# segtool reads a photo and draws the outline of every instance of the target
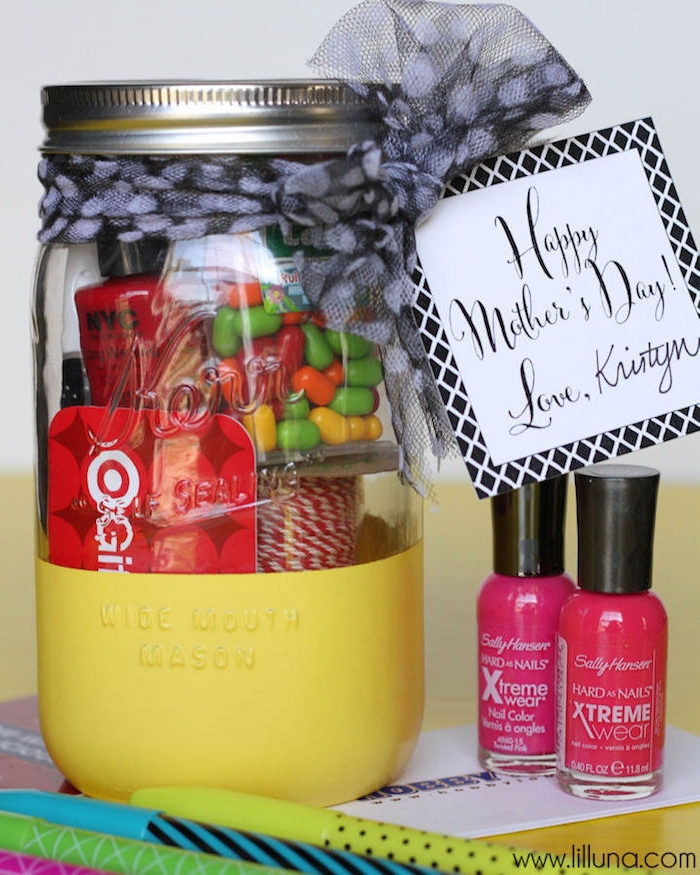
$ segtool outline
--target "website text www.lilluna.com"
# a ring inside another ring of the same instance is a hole
[[[630,850],[626,851],[598,849],[589,844],[572,845],[570,853],[565,854],[513,851],[513,864],[515,869],[557,872],[571,868],[604,869],[611,867],[623,869],[642,869],[664,871],[693,871],[698,868],[696,852],[690,851],[648,851]]]

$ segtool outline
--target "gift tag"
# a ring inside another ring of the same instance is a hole
[[[416,273],[415,315],[438,387],[477,495],[485,497],[697,431],[700,427],[700,278],[698,254],[652,120],[644,119],[488,160],[450,183],[436,209],[416,233],[420,265]]]
[[[157,411],[118,408],[107,416],[104,407],[65,407],[52,420],[49,436],[49,490],[48,527],[49,561],[62,566],[123,573],[254,573],[256,569],[256,516],[257,484],[254,447],[242,424],[222,414],[205,417],[196,428],[164,426]]]

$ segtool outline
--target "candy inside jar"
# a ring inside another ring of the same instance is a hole
[[[204,379],[217,396],[218,409],[242,423],[255,447],[259,477],[257,517],[257,570],[265,572],[343,567],[357,562],[363,511],[364,476],[396,470],[396,446],[385,438],[386,400],[382,397],[383,369],[378,348],[360,335],[327,328],[324,315],[313,307],[304,294],[287,244],[277,228],[233,237],[214,237],[173,245],[168,262],[167,284],[176,298],[197,286],[201,296],[214,305],[209,331],[210,353]],[[307,247],[313,256],[324,257],[317,249]]]

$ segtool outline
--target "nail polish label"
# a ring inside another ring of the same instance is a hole
[[[156,276],[131,276],[122,278],[114,278],[95,286],[79,289],[76,295],[76,307],[78,315],[81,349],[91,388],[91,402],[96,405],[108,404],[128,363],[137,361],[144,372],[150,371],[157,356],[156,336],[158,320],[154,312],[154,299],[159,280]],[[119,390],[124,403],[131,403],[130,387],[126,386]],[[138,336],[138,349],[134,344]]]
[[[664,697],[666,666],[665,637],[651,635],[640,645],[609,644],[600,649],[582,642],[571,642],[561,635],[558,641],[559,704],[558,709],[558,767],[600,779],[633,779],[656,772],[662,765],[664,730]]]
[[[50,426],[48,446],[48,524],[49,562],[63,566],[115,572],[206,573],[250,573],[256,571],[256,510],[257,490],[254,445],[241,423],[222,414],[204,417],[196,427],[184,428],[162,423],[157,410],[116,409],[110,413],[102,407],[68,407],[58,412]]]
[[[494,752],[519,756],[531,756],[555,752],[554,640],[514,633],[506,627],[490,626],[488,630],[481,630],[479,642],[479,743],[481,748]]]

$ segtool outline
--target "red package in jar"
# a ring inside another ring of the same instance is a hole
[[[157,411],[120,408],[112,413],[105,427],[105,410],[97,407],[70,407],[59,412],[52,422],[49,437],[49,461],[52,473],[49,485],[48,534],[50,561],[59,565],[105,571],[179,573],[255,572],[256,548],[256,493],[255,454],[249,435],[239,422],[220,414],[205,419],[196,429],[164,428]]]

